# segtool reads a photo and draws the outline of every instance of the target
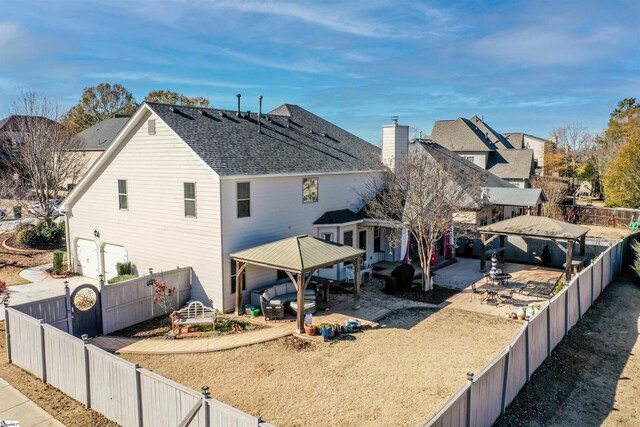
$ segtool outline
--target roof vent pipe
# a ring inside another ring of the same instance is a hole
[[[398,126],[398,118],[400,117],[396,116],[392,116],[392,119],[391,117],[393,124],[394,125]]]
[[[236,112],[237,117],[240,117],[241,115],[241,94],[237,94],[237,114]]]
[[[261,133],[261,126],[262,108],[262,103],[263,97],[261,94],[259,97],[259,106],[258,125],[258,132]]]

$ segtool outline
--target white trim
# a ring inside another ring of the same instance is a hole
[[[366,170],[362,171],[354,171],[332,172],[315,172],[311,171],[307,172],[287,173],[262,174],[252,175],[224,175],[220,176],[220,180],[229,180],[252,179],[268,178],[279,177],[312,177],[328,175],[339,175],[354,174],[377,173],[381,173],[386,171],[384,170]]]
[[[358,220],[344,223],[321,224],[314,224],[312,225],[316,228],[329,227],[339,227],[352,225],[361,223],[365,220],[360,219],[362,220]]]

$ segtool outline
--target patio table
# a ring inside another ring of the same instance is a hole
[[[479,288],[485,292],[485,294],[481,300],[481,304],[484,302],[490,303],[488,302],[494,303],[498,305],[504,303],[504,301],[498,293],[504,290],[504,288],[500,286],[484,285]]]
[[[485,278],[487,283],[490,282],[493,284],[504,285],[502,286],[510,284],[509,283],[509,279],[511,279],[513,275],[506,273],[502,273],[496,274],[492,277],[489,273],[485,273]]]

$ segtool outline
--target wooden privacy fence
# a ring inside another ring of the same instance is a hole
[[[613,208],[579,205],[555,205],[550,207],[550,217],[559,220],[571,222],[577,224],[624,228],[628,228],[633,220],[637,219],[637,215],[640,214],[640,210],[624,208]]]
[[[145,426],[162,427],[190,426],[195,427],[224,426],[245,427],[269,426],[255,417],[140,367],[72,336],[65,332],[19,311],[14,308],[5,308],[7,350],[9,362],[19,366],[49,384],[122,426],[141,427]]]
[[[548,304],[523,325],[509,345],[477,374],[470,373],[466,384],[457,391],[423,426],[451,427],[458,426],[476,427],[492,425],[517,395],[520,390],[555,347],[584,314],[611,281],[614,273],[622,271],[623,243],[618,243],[605,251],[588,267],[575,276],[561,292],[552,298]]]
[[[102,306],[103,335],[105,335],[164,314],[161,308],[154,303],[153,298],[155,290],[152,284],[155,279],[177,289],[175,293],[167,299],[174,309],[180,308],[190,299],[191,281],[191,267],[186,267],[164,272],[154,273],[146,276],[132,279],[115,284],[103,284],[100,290]]]

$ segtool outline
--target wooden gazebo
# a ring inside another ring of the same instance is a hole
[[[326,268],[342,262],[349,261],[353,263],[355,269],[354,280],[354,309],[360,309],[360,272],[362,257],[366,251],[305,235],[292,237],[255,247],[231,254],[231,258],[236,261],[236,314],[242,313],[243,292],[242,273],[249,264],[263,267],[284,270],[296,287],[298,308],[296,329],[299,334],[304,330],[304,293],[306,287],[315,271],[322,268]]]
[[[567,282],[571,279],[574,243],[580,243],[580,256],[585,256],[585,244],[588,228],[541,216],[523,215],[477,228],[481,235],[480,271],[486,271],[486,246],[499,237],[499,247],[491,250],[498,252],[500,261],[504,261],[505,237],[509,235],[525,237],[533,237],[551,240],[566,254],[565,273]],[[566,249],[560,242],[567,242]]]

